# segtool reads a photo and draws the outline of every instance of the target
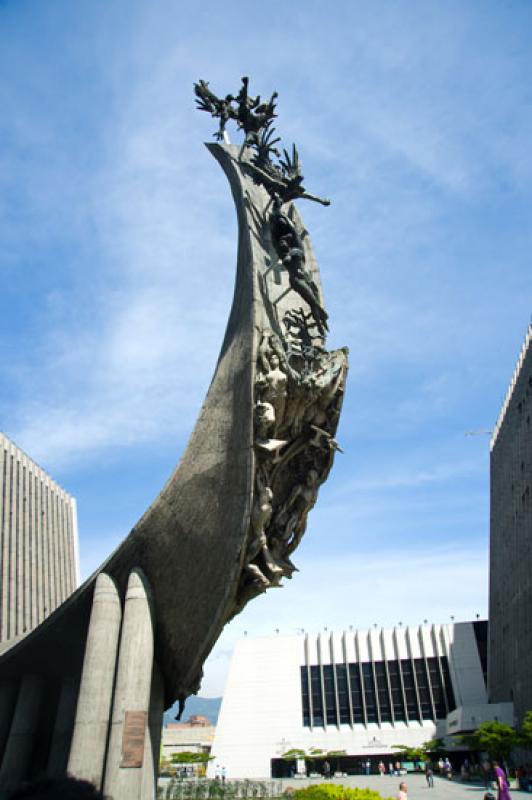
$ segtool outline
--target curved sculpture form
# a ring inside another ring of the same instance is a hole
[[[42,772],[61,774],[68,771],[91,780],[113,796],[151,797],[158,753],[157,739],[162,709],[198,690],[205,660],[224,626],[251,598],[292,575],[295,567],[290,558],[305,531],[307,516],[330,469],[337,446],[334,438],[343,396],[347,366],[346,350],[325,351],[326,318],[316,262],[307,232],[292,202],[284,202],[278,185],[266,185],[276,178],[259,164],[252,148],[210,143],[208,147],[229,179],[238,216],[239,236],[234,299],[215,374],[184,455],[164,488],[124,541],[104,563],[62,606],[25,638],[5,648],[0,657],[0,704],[11,723],[0,727],[0,789]],[[16,747],[20,757],[14,767],[12,750]],[[28,708],[37,720],[31,731]]]

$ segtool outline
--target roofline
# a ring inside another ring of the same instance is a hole
[[[532,341],[532,321],[528,326],[527,332],[519,354],[515,368],[493,431],[490,441],[490,451],[492,451],[505,418],[507,412],[526,357]]]
[[[35,470],[41,472],[56,489],[61,492],[71,501],[75,501],[74,495],[67,490],[53,478],[49,471],[44,468],[23,449],[16,444],[5,432],[0,430],[0,438],[4,438],[19,453],[21,457],[25,457]]]

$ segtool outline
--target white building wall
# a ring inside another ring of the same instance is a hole
[[[217,766],[225,766],[229,778],[263,778],[271,775],[271,760],[294,748],[302,749],[345,750],[347,754],[364,756],[385,755],[391,759],[395,754],[392,744],[416,746],[433,737],[445,734],[445,720],[437,721],[354,724],[326,724],[312,728],[304,726],[301,690],[301,666],[336,664],[414,658],[429,658],[439,655],[447,655],[457,705],[485,702],[486,693],[472,623],[460,623],[455,625],[436,626],[400,627],[390,630],[349,631],[342,633],[323,633],[316,636],[245,638],[238,642],[234,652],[212,749],[214,758],[208,769],[212,775]]]
[[[212,751],[214,759],[209,766],[209,773],[214,773],[216,765],[225,766],[229,778],[240,777],[268,776],[270,772],[270,756],[296,746],[302,724],[301,692],[299,664],[304,664],[304,637],[283,637],[240,640],[235,647],[216,730]],[[317,663],[316,641],[309,654],[312,663]]]
[[[487,703],[487,694],[482,672],[474,631],[472,624],[441,625],[441,636],[444,647],[444,654],[448,656],[449,668],[454,688],[456,704],[457,706],[470,705],[478,705]]]

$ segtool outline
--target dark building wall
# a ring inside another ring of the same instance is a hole
[[[532,329],[530,328],[500,417],[492,439],[490,471],[491,475],[490,520],[490,605],[488,686],[490,702],[514,701],[516,715],[520,719],[525,711],[532,709]]]

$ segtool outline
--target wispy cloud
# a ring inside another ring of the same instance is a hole
[[[358,561],[324,554],[318,559],[300,561],[301,571],[282,589],[268,592],[247,606],[243,613],[227,626],[205,666],[201,694],[205,696],[222,695],[234,643],[247,631],[249,636],[271,636],[277,627],[282,635],[296,635],[302,627],[309,633],[317,633],[326,627],[330,630],[341,630],[350,627],[367,629],[375,623],[384,627],[402,624],[419,624],[426,620],[439,623],[450,621],[452,615],[459,621],[473,619],[478,612],[484,618],[487,614],[487,552],[466,547],[460,552],[444,547],[435,547],[414,552],[400,548],[388,549],[385,553],[376,548],[373,553],[364,552]],[[452,575],[452,592],[449,586]]]

